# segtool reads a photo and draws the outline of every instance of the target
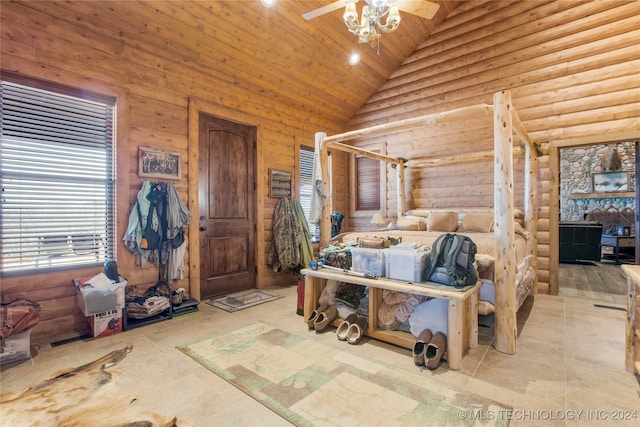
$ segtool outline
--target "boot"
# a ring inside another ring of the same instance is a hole
[[[427,345],[431,340],[433,335],[431,329],[424,329],[419,335],[413,347],[412,351],[414,362],[416,366],[425,366],[425,353]]]
[[[430,342],[427,345],[425,353],[425,363],[427,368],[431,370],[435,370],[440,364],[442,358],[446,350],[447,346],[447,339],[445,335],[441,332],[437,332],[432,338]]]

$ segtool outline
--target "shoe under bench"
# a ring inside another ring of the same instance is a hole
[[[386,330],[377,328],[379,307],[382,301],[382,290],[387,290],[403,292],[448,300],[448,315],[447,349],[445,357],[451,369],[460,369],[463,356],[469,348],[476,348],[478,343],[478,294],[481,282],[465,290],[457,290],[448,286],[430,282],[424,282],[417,284],[384,278],[372,279],[329,270],[320,270],[304,269],[300,272],[305,278],[304,319],[308,318],[313,310],[317,308],[319,298],[328,280],[361,285],[369,287],[369,325],[366,333],[369,337],[403,347],[412,349],[416,339],[412,334],[407,332]],[[338,326],[342,319],[336,319],[334,326]]]

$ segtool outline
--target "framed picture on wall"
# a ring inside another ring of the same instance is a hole
[[[269,169],[269,197],[276,198],[291,197],[292,189],[292,174],[287,172]]]
[[[593,173],[592,178],[592,184],[593,192],[623,192],[630,191],[630,173],[627,171],[618,171],[612,172]]]
[[[139,159],[138,176],[143,177],[177,180],[181,178],[181,153],[145,147],[139,147]]]

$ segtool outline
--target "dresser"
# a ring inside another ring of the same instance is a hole
[[[627,278],[628,286],[628,299],[627,308],[626,331],[625,364],[625,368],[636,375],[640,375],[640,266],[634,265],[623,265],[622,269]]]

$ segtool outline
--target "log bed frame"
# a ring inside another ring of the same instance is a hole
[[[323,133],[316,133],[316,141],[320,141],[319,153],[325,189],[329,178],[328,167],[328,150],[338,150],[366,156],[392,164],[397,172],[397,195],[398,217],[406,214],[405,185],[405,168],[447,164],[472,160],[494,159],[494,230],[496,246],[495,259],[495,335],[494,347],[501,352],[513,355],[516,351],[517,331],[517,316],[516,288],[512,285],[516,280],[513,180],[514,133],[523,141],[525,150],[524,201],[524,227],[530,234],[529,243],[532,254],[531,268],[537,273],[537,200],[538,164],[536,147],[527,132],[511,102],[510,91],[502,91],[494,94],[493,105],[483,104],[412,118],[329,136]],[[420,159],[408,160],[390,157],[342,143],[357,138],[386,134],[392,132],[436,125],[488,114],[493,111],[494,149],[469,155],[432,159]],[[321,244],[327,244],[331,233],[330,213],[326,203],[323,207],[321,222]],[[532,293],[537,293],[537,278],[532,284]]]

